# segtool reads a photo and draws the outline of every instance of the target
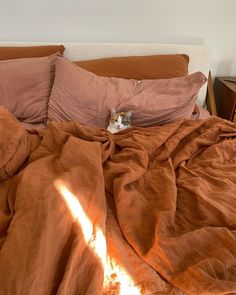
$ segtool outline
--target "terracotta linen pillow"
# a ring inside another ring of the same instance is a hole
[[[55,79],[49,101],[48,116],[49,120],[63,121],[78,120],[83,124],[94,127],[106,128],[110,115],[110,109],[113,107],[119,110],[128,111],[133,110],[132,121],[133,126],[146,126],[169,123],[181,118],[191,118],[198,92],[200,88],[207,80],[205,76],[200,72],[187,76],[169,79],[145,80],[140,80],[104,77],[98,76],[77,66],[65,58],[59,57],[56,61],[56,68]]]
[[[16,59],[0,61],[0,105],[5,107],[9,111],[19,120],[26,123],[42,123],[47,121],[47,114],[48,102],[55,74],[55,61],[58,54],[44,57],[28,58]]]
[[[200,71],[188,76],[168,79],[142,80],[102,77],[78,67],[64,57],[58,57],[56,61],[56,68],[55,79],[49,101],[48,116],[49,120],[63,121],[78,120],[83,124],[94,127],[106,128],[110,115],[110,109],[113,107],[119,110],[127,111],[132,109],[132,125],[137,126],[146,126],[170,123],[181,118],[191,118],[198,92],[207,79]]]
[[[106,128],[110,115],[110,109],[113,107],[119,110],[128,111],[133,110],[132,121],[133,126],[147,126],[170,123],[182,118],[191,118],[198,92],[207,79],[200,71],[188,76],[168,79],[146,80],[140,80],[116,78],[102,77],[87,71],[77,66],[65,58],[59,57],[56,61],[56,68],[55,79],[49,101],[48,116],[49,120],[63,121],[78,120],[83,124],[94,127]]]
[[[63,54],[65,47],[62,45],[48,45],[44,46],[6,46],[0,47],[0,61],[3,60],[14,59],[32,57],[39,57],[48,56],[53,54],[59,52]]]
[[[160,79],[178,77],[187,75],[188,73],[189,56],[184,54],[169,54],[167,55],[160,55],[138,56],[117,57],[97,59],[95,60],[80,61],[76,61],[75,64],[83,68],[96,74],[101,76],[112,77],[141,80],[142,79]]]

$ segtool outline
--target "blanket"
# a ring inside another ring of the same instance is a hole
[[[61,295],[96,294],[229,294],[236,294],[236,125],[228,121],[215,117],[198,121],[182,120],[169,125],[146,128],[131,128],[113,135],[106,130],[86,127],[77,122],[58,123],[53,122],[45,129],[26,131],[11,114],[1,109],[0,117],[0,295],[38,295],[57,294]]]

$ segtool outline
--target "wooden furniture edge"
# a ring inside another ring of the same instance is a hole
[[[211,73],[209,70],[208,80],[207,89],[206,100],[206,104],[207,108],[211,115],[217,116],[217,114],[216,101],[214,92],[212,78]]]

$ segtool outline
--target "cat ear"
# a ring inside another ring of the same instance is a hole
[[[117,114],[116,113],[116,109],[112,107],[111,110],[111,115]]]
[[[127,113],[126,111],[126,115],[129,117],[127,118],[131,118],[133,112],[132,111],[128,111]]]

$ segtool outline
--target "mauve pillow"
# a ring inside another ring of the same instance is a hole
[[[62,45],[42,45],[38,46],[0,46],[0,62],[1,60],[14,59],[22,58],[37,57],[42,57],[51,55],[55,53],[60,52],[62,55],[65,49],[66,48]]]
[[[129,79],[135,79],[139,80],[144,79],[163,79],[184,76],[188,74],[189,55],[183,54],[168,54],[166,55],[157,55],[135,56],[104,58],[94,60],[80,61],[75,61],[74,63],[79,66],[89,71],[101,76],[122,78]]]
[[[47,121],[48,100],[50,95],[55,73],[55,61],[58,54],[54,54],[46,57],[29,58],[0,61],[0,105],[5,107],[9,111],[14,114],[17,119],[26,123],[42,123]]]
[[[110,109],[113,107],[119,110],[128,111],[133,110],[132,121],[133,126],[147,126],[170,123],[180,118],[191,118],[198,92],[200,88],[207,80],[205,76],[200,72],[187,76],[169,79],[145,80],[140,80],[116,78],[102,77],[87,71],[77,66],[65,58],[59,57],[56,61],[56,69],[55,78],[49,102],[48,116],[49,120],[63,121],[78,120],[83,124],[94,127],[106,128],[110,115]]]

